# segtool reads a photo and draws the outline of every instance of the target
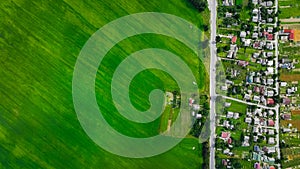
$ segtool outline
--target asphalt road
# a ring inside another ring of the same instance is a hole
[[[216,50],[217,50],[215,42],[216,36],[216,27],[217,7],[217,1],[215,0],[208,0],[209,8],[211,12],[211,17],[210,22],[211,22],[210,26],[211,30],[210,51],[211,55],[210,62],[210,98],[211,96],[210,103],[210,128],[211,132],[210,139],[210,169],[215,169],[215,133],[216,127],[215,122],[216,116],[215,107],[216,89],[215,91],[216,83],[216,73],[215,71],[217,59]]]

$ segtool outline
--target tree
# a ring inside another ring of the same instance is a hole
[[[219,42],[221,42],[221,37],[220,36],[216,36],[216,40],[217,44]]]
[[[206,0],[189,0],[190,3],[200,12],[204,11],[206,9],[207,5],[207,4]]]
[[[234,160],[232,164],[235,169],[241,169],[242,167],[242,166],[238,161]]]
[[[209,30],[209,26],[207,25],[203,25],[203,29],[204,31],[208,31]]]

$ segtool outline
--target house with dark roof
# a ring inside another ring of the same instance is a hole
[[[285,105],[289,105],[291,103],[291,99],[290,99],[287,97],[283,98],[282,104],[283,103]]]

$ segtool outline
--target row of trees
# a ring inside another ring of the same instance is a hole
[[[193,6],[194,7],[200,12],[204,11],[206,9],[207,5],[207,1],[205,0],[188,0]]]

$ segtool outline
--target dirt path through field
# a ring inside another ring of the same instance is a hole
[[[294,23],[295,22],[300,22],[300,18],[291,18],[289,19],[280,19],[281,22],[289,23],[290,22]]]

